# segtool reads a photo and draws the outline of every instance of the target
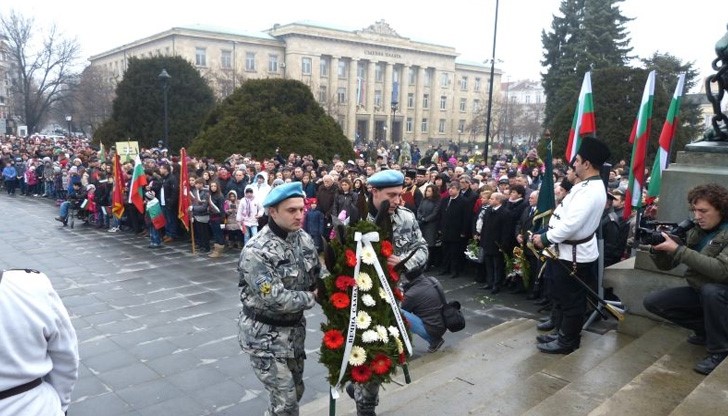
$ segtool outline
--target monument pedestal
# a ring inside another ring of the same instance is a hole
[[[619,324],[619,331],[634,336],[639,336],[654,325],[654,320],[659,319],[645,310],[642,303],[645,296],[651,292],[667,288],[684,286],[688,284],[683,277],[686,268],[683,264],[670,271],[664,271],[657,269],[646,251],[638,251],[636,256],[605,269],[604,274],[604,286],[613,288],[615,294],[620,298],[627,309],[627,318]],[[714,182],[728,187],[728,153],[720,153],[713,150],[705,152],[704,146],[692,147],[690,151],[678,151],[676,162],[670,165],[662,174],[662,183],[658,206],[657,217],[658,221],[678,223],[689,217],[687,198],[688,191],[697,185]],[[728,150],[724,145],[723,150]]]

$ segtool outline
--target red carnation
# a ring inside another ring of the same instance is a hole
[[[326,331],[324,335],[323,341],[326,347],[333,350],[341,347],[344,342],[344,338],[340,330],[333,329],[332,330]]]
[[[393,255],[393,247],[390,241],[386,240],[383,240],[381,244],[381,252],[384,257],[387,258]]]
[[[347,266],[351,267],[355,267],[357,262],[356,256],[355,252],[350,249],[346,249],[345,254],[346,262]]]
[[[375,356],[371,363],[371,368],[374,373],[378,375],[382,375],[387,374],[390,370],[392,363],[390,358],[384,354],[380,353]]]
[[[372,375],[372,371],[369,366],[365,365],[357,366],[352,367],[351,374],[352,380],[358,383],[363,383],[368,382]]]
[[[403,294],[399,288],[394,288],[393,293],[393,294],[397,300],[401,302],[403,299]]]
[[[342,309],[348,307],[350,302],[349,296],[345,293],[338,292],[331,295],[330,297],[330,301],[334,307],[338,309]]]
[[[356,285],[356,282],[354,278],[350,276],[341,275],[336,278],[335,284],[338,289],[342,291],[346,291],[349,287],[352,287]]]
[[[396,272],[393,266],[389,265],[387,265],[387,269],[391,280],[394,282],[398,282],[400,277],[399,275],[400,274]]]

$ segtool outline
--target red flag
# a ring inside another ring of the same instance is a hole
[[[121,218],[124,212],[124,201],[123,194],[124,184],[119,154],[115,154],[113,164],[113,182],[112,205],[112,213],[117,219]]]
[[[147,184],[147,180],[141,160],[138,154],[135,158],[135,164],[132,178],[129,189],[129,203],[133,203],[140,213],[144,213],[144,199],[145,187]]]
[[[633,145],[629,175],[629,183],[625,199],[625,204],[622,218],[629,219],[633,208],[642,208],[642,195],[645,184],[645,163],[647,148],[651,127],[652,112],[654,99],[655,71],[650,71],[645,87],[635,123],[630,136],[630,141]]]
[[[180,165],[181,167],[179,177],[180,182],[179,187],[179,196],[178,200],[179,202],[178,217],[189,232],[190,226],[190,215],[189,211],[190,203],[190,198],[189,175],[187,164],[187,154],[185,148],[180,148]]]

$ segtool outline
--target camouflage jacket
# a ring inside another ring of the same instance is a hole
[[[392,215],[392,220],[393,234],[392,243],[394,247],[394,255],[403,259],[413,252],[416,253],[404,264],[407,270],[423,269],[426,265],[428,257],[428,251],[427,244],[421,233],[415,214],[407,208],[399,207]],[[374,223],[374,216],[370,213],[367,220]]]
[[[315,297],[311,291],[316,279],[321,277],[325,270],[321,267],[315,246],[310,236],[301,230],[290,233],[283,239],[266,226],[247,243],[240,256],[238,267],[242,287],[240,295],[244,310],[240,313],[239,328],[239,341],[243,351],[259,357],[275,357],[296,358],[304,356],[303,345],[305,338],[305,320],[302,312],[315,306]],[[250,318],[245,310],[261,317],[289,321],[298,319],[298,323],[292,326],[278,326],[266,324]]]

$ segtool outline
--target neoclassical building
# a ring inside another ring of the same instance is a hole
[[[458,62],[456,50],[452,47],[420,42],[401,36],[384,21],[379,21],[363,30],[350,31],[307,22],[276,25],[264,33],[233,32],[203,27],[177,27],[91,57],[90,64],[106,69],[111,80],[121,80],[129,59],[166,55],[180,56],[189,60],[211,84],[218,94],[226,96],[247,79],[280,78],[300,80],[309,86],[313,94],[330,115],[336,119],[351,141],[375,140],[441,143],[460,137],[466,142],[484,143],[483,109],[487,106],[490,69],[483,63]],[[501,71],[494,71],[494,88],[500,88]],[[498,97],[499,91],[494,89],[493,97]]]

